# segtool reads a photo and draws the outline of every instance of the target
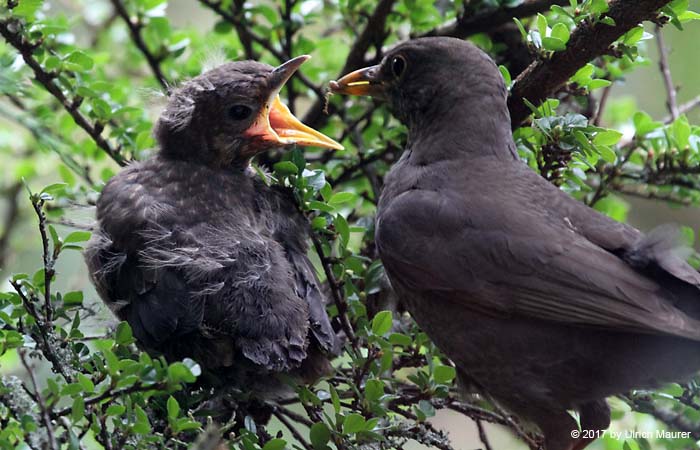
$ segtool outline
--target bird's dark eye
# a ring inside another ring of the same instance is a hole
[[[230,107],[228,113],[230,118],[237,120],[243,120],[249,117],[252,113],[252,109],[245,105],[237,104],[239,105],[234,105]]]
[[[397,78],[401,77],[401,76],[405,70],[406,66],[406,60],[402,56],[398,55],[392,58],[391,63],[391,68],[393,75]]]

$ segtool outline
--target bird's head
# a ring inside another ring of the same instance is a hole
[[[250,159],[257,154],[273,148],[288,147],[292,145],[315,146],[332,149],[343,149],[340,144],[319,132],[301,123],[281,101],[278,94],[288,80],[310,56],[303,55],[292,59],[277,67],[253,61],[231,62],[219,66],[185,83],[171,94],[168,103],[155,128],[155,135],[160,145],[161,153],[167,157],[202,162],[210,166],[225,167],[247,166]]]
[[[506,89],[501,75],[491,58],[472,44],[459,39],[443,37],[431,37],[412,40],[397,46],[388,53],[379,64],[354,71],[330,83],[331,92],[342,94],[369,96],[386,101],[394,114],[410,127],[414,125],[425,125],[424,120],[446,120],[458,107],[461,116],[491,113],[490,109],[506,111]]]

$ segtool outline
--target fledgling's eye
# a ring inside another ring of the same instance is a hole
[[[234,105],[230,107],[228,113],[230,118],[237,120],[243,120],[249,117],[252,113],[252,109],[245,105],[237,104],[239,105]]]
[[[400,55],[395,55],[391,60],[391,69],[393,74],[396,78],[400,78],[404,72],[406,67],[406,62],[405,58]]]

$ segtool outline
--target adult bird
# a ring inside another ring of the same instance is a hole
[[[417,322],[455,363],[462,375],[519,416],[537,424],[545,436],[546,450],[582,450],[589,442],[590,434],[574,440],[579,427],[567,410],[579,411],[582,430],[603,430],[610,424],[610,411],[605,401],[607,396],[691,376],[700,366],[700,274],[684,261],[672,229],[663,228],[646,235],[629,226],[614,221],[579,202],[546,181],[520,161],[512,137],[504,83],[494,62],[474,45],[452,38],[423,38],[400,45],[388,53],[379,65],[357,70],[330,84],[333,92],[377,97],[386,101],[395,115],[409,127],[407,150],[387,175],[378,207],[375,241],[389,278]]]
[[[296,145],[342,149],[338,143],[301,123],[280,100],[278,92],[308,56],[297,57],[276,68],[252,61],[226,63],[187,82],[171,94],[167,105],[154,128],[159,152],[151,159],[130,164],[106,184],[97,203],[97,227],[84,255],[97,292],[119,319],[128,321],[140,345],[171,360],[191,357],[206,369],[247,390],[269,390],[267,374],[291,374],[305,380],[315,379],[329,366],[325,355],[336,346],[336,337],[327,316],[318,280],[307,254],[307,224],[290,193],[278,186],[268,186],[249,165],[251,158],[272,148],[286,148]]]

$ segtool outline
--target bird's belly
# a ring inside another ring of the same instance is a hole
[[[700,344],[691,341],[667,337],[613,332],[535,320],[531,318],[496,317],[469,309],[462,303],[458,304],[439,298],[439,293],[434,294],[405,289],[395,283],[396,290],[419,325],[445,354],[471,379],[496,399],[506,405],[517,406],[533,402],[553,408],[572,409],[585,402],[602,398],[634,388],[653,387],[669,381],[681,379],[700,369]]]

